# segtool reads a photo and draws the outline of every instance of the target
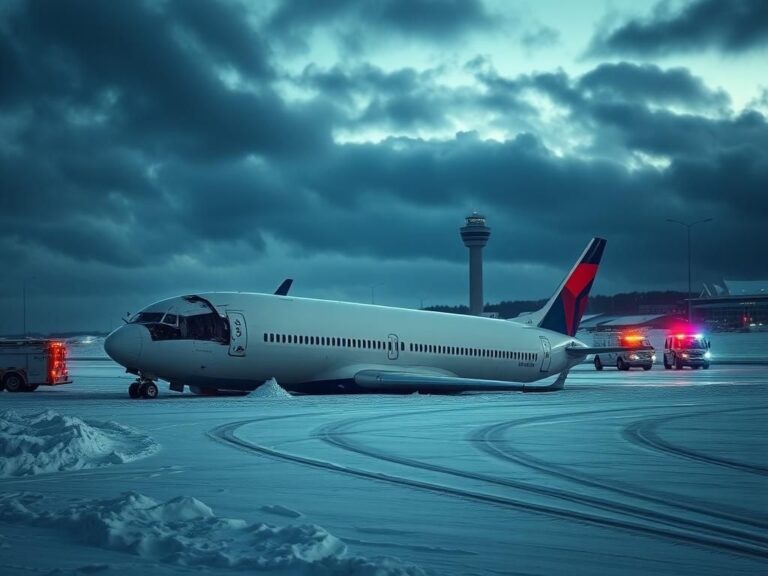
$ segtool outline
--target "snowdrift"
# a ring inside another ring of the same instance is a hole
[[[188,497],[178,497],[162,503],[139,493],[130,492],[113,499],[99,500],[81,500],[64,508],[57,509],[54,499],[38,494],[25,492],[0,495],[0,521],[56,529],[71,536],[85,544],[128,553],[161,562],[184,566],[224,568],[299,575],[420,576],[426,573],[420,569],[391,558],[368,558],[348,555],[345,544],[322,528],[311,524],[277,527],[262,523],[248,523],[243,520],[217,517],[209,507],[199,500]]]
[[[261,400],[266,399],[292,399],[291,394],[281,387],[275,379],[271,378],[255,389],[249,396],[253,398],[257,398]]]
[[[97,422],[63,415],[51,410],[22,416],[13,411],[0,412],[0,477],[24,476],[57,471],[86,469],[128,462],[151,455],[159,449],[159,445],[148,436],[138,431],[114,422]]]

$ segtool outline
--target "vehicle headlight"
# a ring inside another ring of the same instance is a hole
[[[711,353],[708,351],[707,350],[704,354],[704,358],[706,359],[710,359],[711,357]]]
[[[637,354],[632,354],[629,356],[630,360],[636,361],[639,358]]]
[[[689,354],[687,353],[682,353],[681,356],[683,358],[687,358],[685,359],[689,358]]]
[[[653,354],[651,357],[653,362],[656,362],[657,358],[656,354]]]

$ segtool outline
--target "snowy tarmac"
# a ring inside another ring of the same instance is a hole
[[[0,573],[219,574],[254,572],[282,574],[712,574],[768,574],[768,366],[713,366],[710,370],[597,372],[584,365],[571,372],[564,392],[549,394],[492,393],[449,396],[288,396],[272,385],[245,397],[201,397],[162,390],[158,400],[129,400],[126,390],[132,378],[110,361],[71,361],[74,384],[23,394],[0,393],[0,414],[10,410],[22,416],[47,410],[90,422],[116,422],[160,446],[142,458],[95,467],[0,478]],[[252,555],[254,526],[271,526],[270,538],[304,547],[299,564],[266,564]],[[93,517],[113,528],[109,539],[93,536]],[[114,525],[153,532],[155,539],[142,539]]]

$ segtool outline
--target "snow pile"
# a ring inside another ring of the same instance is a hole
[[[209,507],[195,498],[179,497],[161,503],[141,494],[130,492],[113,499],[80,501],[57,511],[51,498],[32,493],[0,494],[0,521],[58,529],[89,545],[126,552],[157,561],[184,566],[200,566],[276,572],[282,574],[320,575],[353,574],[360,576],[418,576],[426,574],[420,569],[391,558],[368,559],[356,556],[346,556],[346,545],[319,526],[309,524],[279,527],[261,523],[249,524],[243,520],[217,517]]]
[[[293,397],[284,389],[280,386],[274,378],[271,378],[255,389],[250,395],[250,397],[259,398],[289,399]]]
[[[48,410],[35,414],[19,415],[13,411],[0,412],[0,477],[23,476],[50,472],[98,467],[128,462],[151,455],[159,449],[159,445],[149,437],[133,429],[114,422],[87,421]]]

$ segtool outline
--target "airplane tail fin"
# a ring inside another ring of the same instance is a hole
[[[593,238],[573,268],[555,293],[543,308],[525,317],[525,323],[534,325],[570,336],[575,335],[588,302],[588,298],[607,240],[600,238]]]

